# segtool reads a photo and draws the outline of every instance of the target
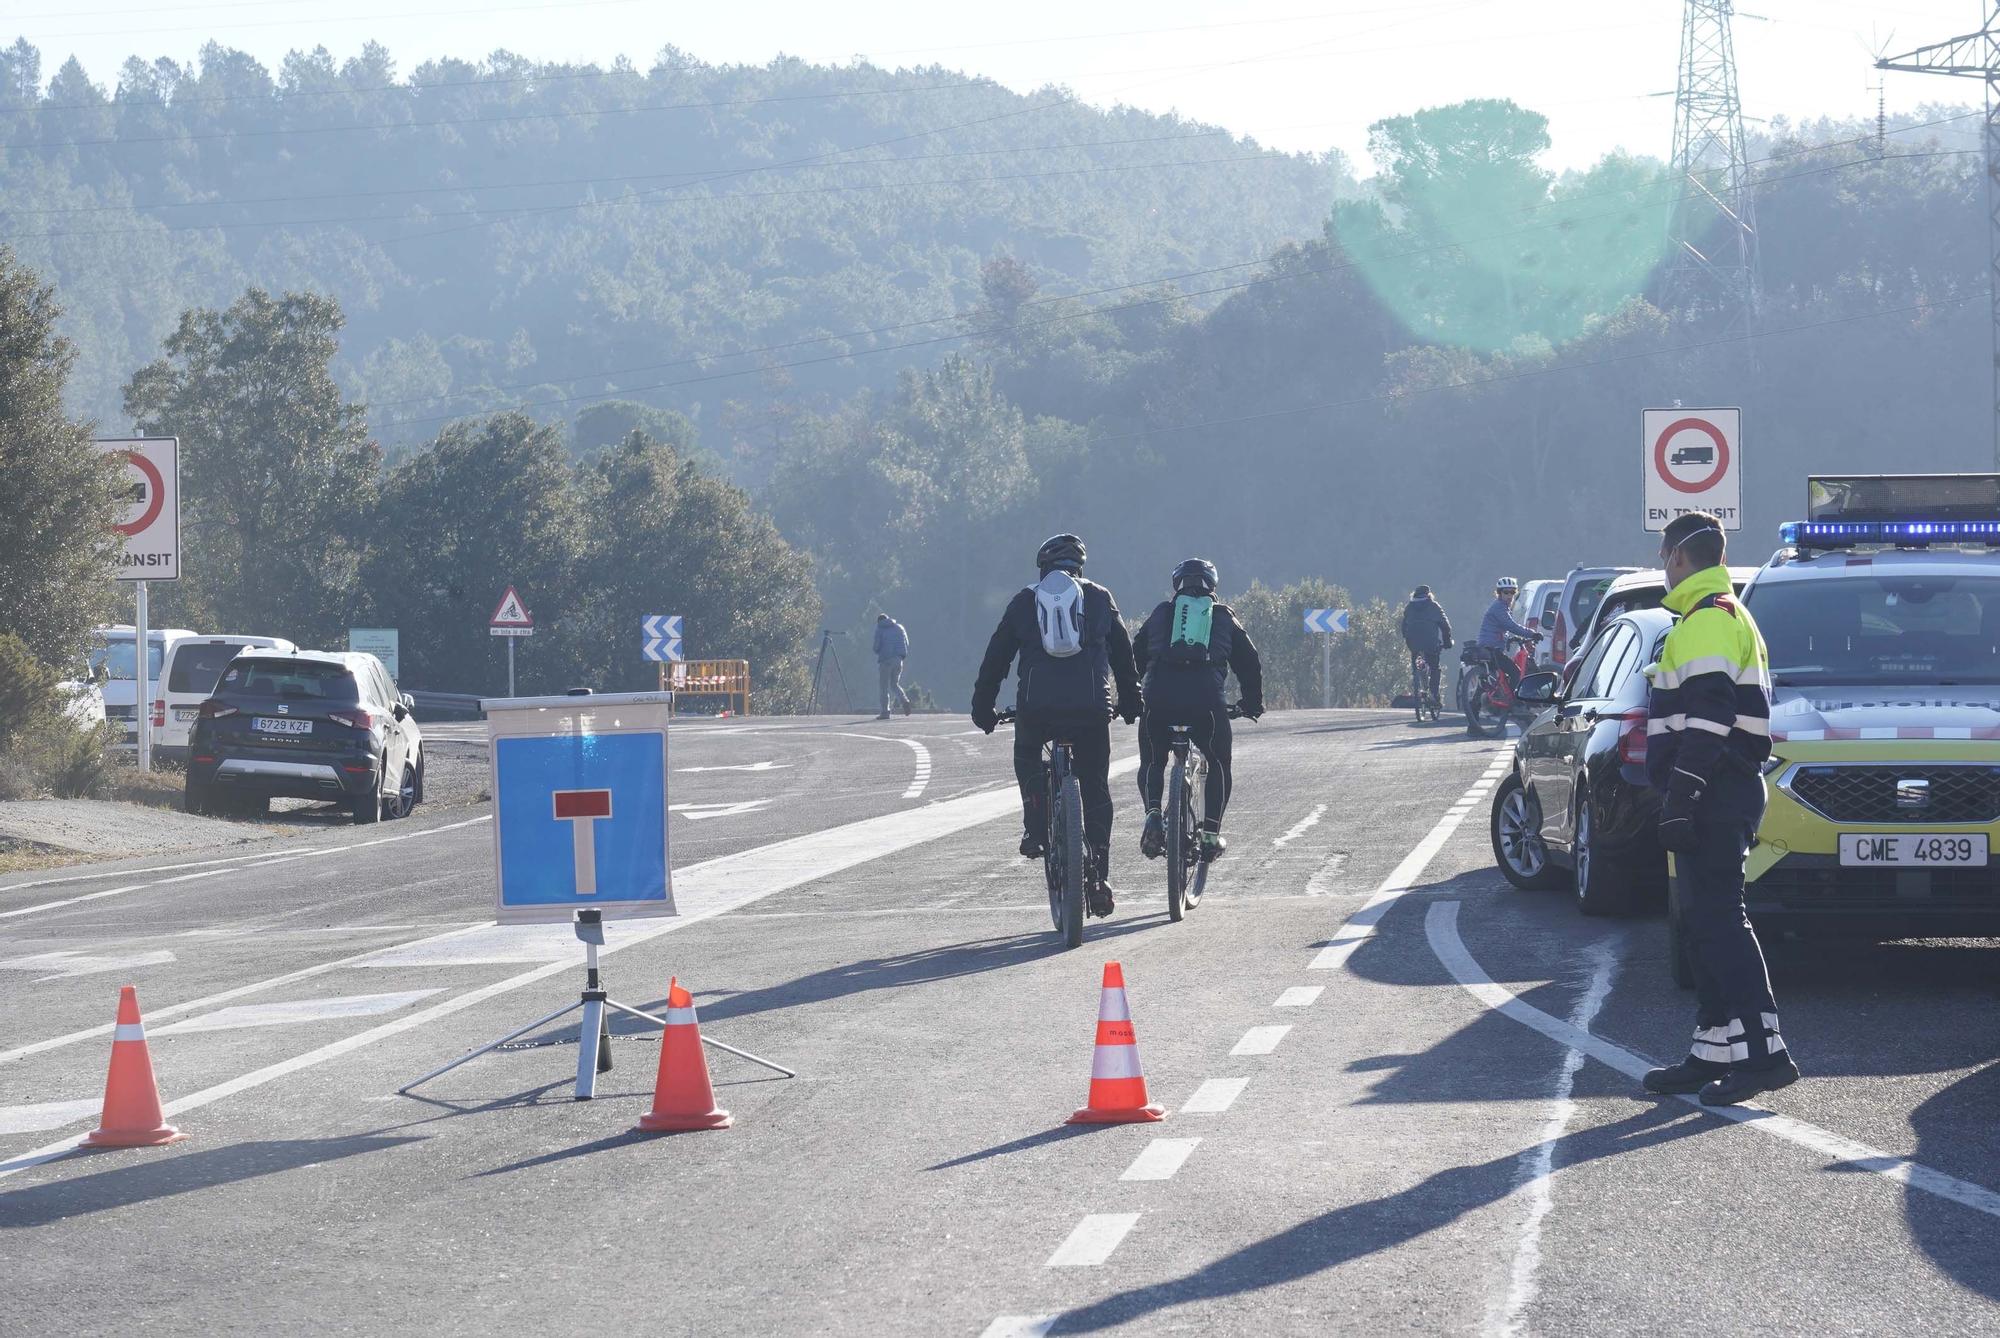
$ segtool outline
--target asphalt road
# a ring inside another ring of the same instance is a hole
[[[1118,912],[1073,953],[1055,948],[1037,870],[1015,857],[1007,736],[982,738],[958,720],[691,723],[675,735],[673,847],[682,918],[620,925],[604,970],[614,996],[653,1007],[675,974],[695,991],[706,1033],[798,1069],[791,1081],[711,1055],[731,1130],[657,1138],[629,1132],[648,1105],[657,1045],[623,1023],[596,1102],[570,1101],[574,1036],[550,1030],[400,1097],[410,1078],[575,998],[581,959],[566,928],[491,928],[491,823],[478,804],[366,829],[324,827],[274,850],[0,878],[0,1315],[11,1332],[338,1333],[578,1330],[683,1334],[1385,1333],[1994,1332],[2000,1325],[2000,1159],[1992,946],[1782,944],[1772,960],[1787,1034],[1808,1079],[1734,1119],[1638,1096],[1634,1071],[1684,1049],[1692,1003],[1667,980],[1660,920],[1584,920],[1562,894],[1513,892],[1493,870],[1486,832],[1496,747],[1386,713],[1309,711],[1240,726],[1231,852],[1186,923],[1166,921],[1163,869],[1137,857],[1128,732],[1120,730]],[[169,1116],[192,1137],[164,1150],[64,1153],[95,1117],[117,985],[137,983]],[[1081,1129],[1061,1122],[1086,1096],[1101,964],[1121,960],[1159,1124]]]

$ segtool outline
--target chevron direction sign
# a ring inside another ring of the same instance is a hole
[[[1321,633],[1346,632],[1349,627],[1349,611],[1344,609],[1329,609],[1324,608],[1307,610],[1304,614],[1304,630],[1308,633]]]
[[[683,639],[683,615],[648,615],[642,621],[642,658],[648,661],[677,662],[684,660]]]

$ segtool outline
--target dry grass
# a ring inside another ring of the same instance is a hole
[[[179,772],[141,772],[131,767],[119,767],[113,773],[103,797],[112,800],[154,807],[177,809],[182,808],[185,780]]]

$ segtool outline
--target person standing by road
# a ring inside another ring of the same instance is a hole
[[[1401,617],[1401,631],[1407,646],[1413,655],[1422,661],[1427,678],[1431,704],[1440,704],[1441,655],[1452,645],[1454,634],[1447,616],[1428,585],[1417,585]]]
[[[892,704],[899,703],[905,717],[911,713],[911,702],[900,681],[910,646],[906,628],[883,611],[878,614],[873,636],[873,652],[878,662],[880,709],[877,720],[891,719]]]
[[[1744,903],[1745,861],[1767,802],[1761,770],[1770,755],[1771,692],[1768,653],[1754,619],[1733,595],[1721,522],[1711,514],[1692,513],[1675,518],[1664,531],[1660,556],[1669,590],[1663,605],[1679,616],[1650,675],[1648,777],[1664,794],[1659,825],[1660,844],[1673,855],[1683,909],[1680,932],[1695,976],[1698,998],[1695,1036],[1688,1057],[1672,1067],[1650,1070],[1642,1080],[1647,1091],[1666,1094],[1698,1093],[1703,1105],[1731,1105],[1793,1083],[1801,1074],[1783,1042],[1766,964]]]

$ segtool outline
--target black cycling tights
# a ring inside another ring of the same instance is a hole
[[[1171,726],[1180,723],[1188,723],[1190,739],[1208,759],[1210,772],[1204,794],[1204,820],[1209,830],[1219,830],[1231,789],[1232,730],[1226,711],[1218,709],[1180,713],[1173,716],[1151,711],[1141,720],[1139,788],[1148,811],[1160,808],[1166,766],[1170,760]]]
[[[1014,766],[1022,797],[1025,831],[1040,837],[1047,837],[1047,818],[1044,808],[1047,786],[1047,770],[1041,755],[1046,744],[1059,737],[1071,741],[1074,771],[1080,784],[1087,841],[1099,855],[1099,877],[1107,876],[1113,811],[1109,786],[1110,734],[1107,719],[1075,724],[1023,716],[1016,720],[1014,746]]]

